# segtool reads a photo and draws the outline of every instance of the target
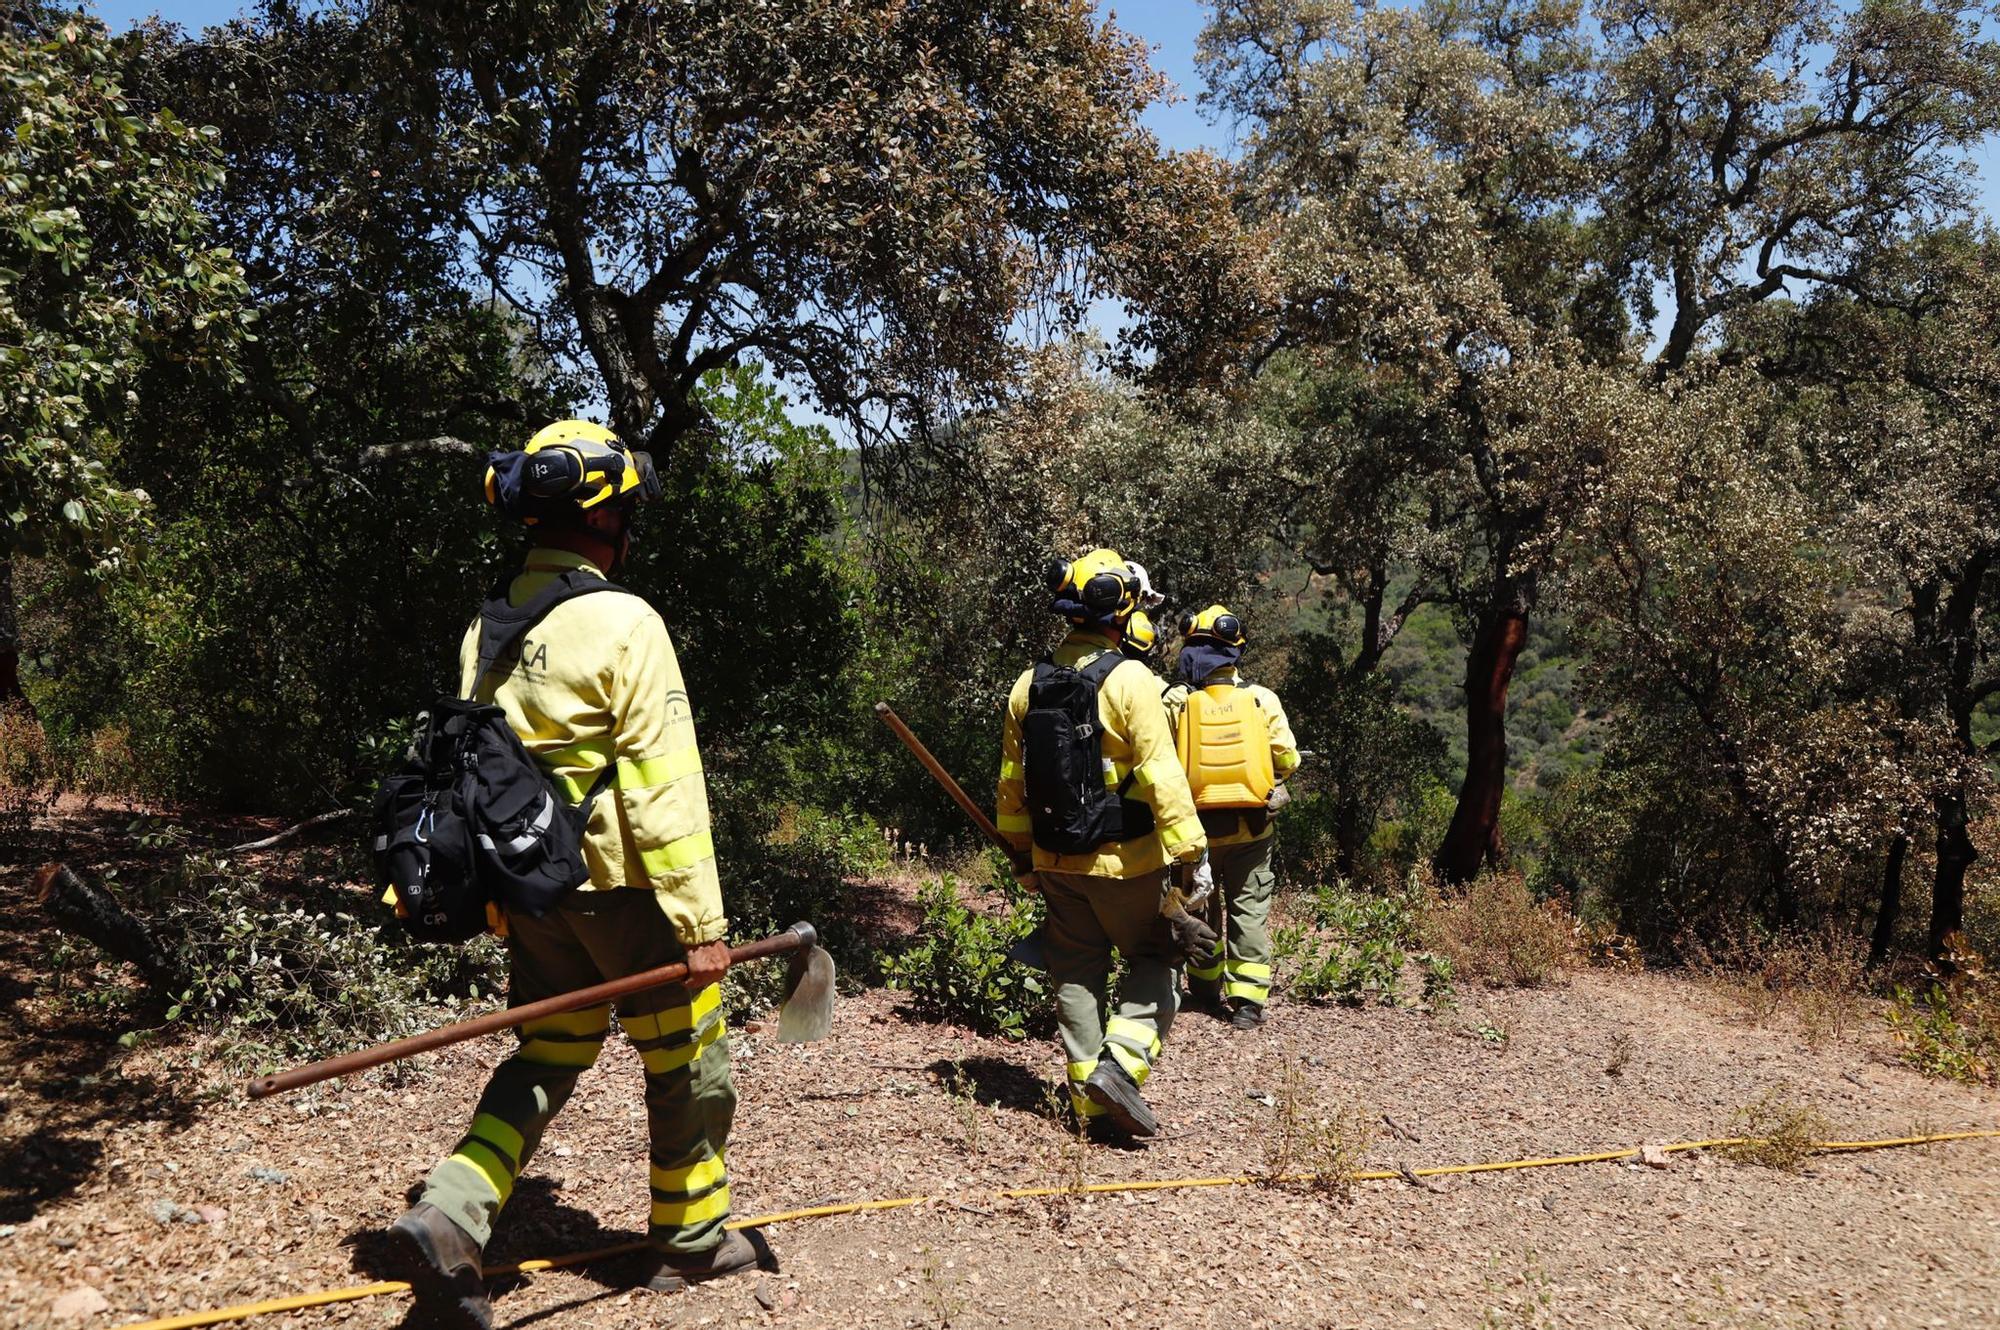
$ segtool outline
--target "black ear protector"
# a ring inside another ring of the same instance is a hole
[[[1186,610],[1181,613],[1176,623],[1176,628],[1179,635],[1184,638],[1190,635],[1194,627],[1196,612],[1192,610]]]
[[[1057,558],[1052,558],[1045,567],[1044,573],[1047,586],[1051,593],[1058,591],[1068,579],[1071,562]]]
[[[1136,578],[1107,571],[1093,575],[1081,588],[1083,604],[1090,609],[1099,613],[1106,613],[1118,609],[1129,594],[1136,593],[1137,587]]]
[[[1243,630],[1239,619],[1232,614],[1225,614],[1217,617],[1212,629],[1215,636],[1226,643],[1235,644],[1243,641]]]

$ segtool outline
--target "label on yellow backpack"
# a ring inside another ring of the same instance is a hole
[[[1190,692],[1176,738],[1179,757],[1187,775],[1197,809],[1262,809],[1275,784],[1268,718],[1246,690],[1226,682]]]

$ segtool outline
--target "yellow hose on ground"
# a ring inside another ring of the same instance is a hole
[[[308,1309],[410,1290],[407,1281],[383,1281],[132,1323],[122,1330],[184,1330],[245,1320],[261,1315]],[[1029,1199],[1081,1194],[1097,1194],[1318,1181],[1318,1174],[1275,1176],[1243,1175],[1085,1184],[1081,1186],[1021,1188],[966,1194],[969,1199]],[[892,1210],[961,1197],[923,1195],[841,1203],[773,1213],[730,1222],[730,1229],[759,1228],[782,1222]],[[1409,1171],[1415,1177],[1460,1175],[1613,1161],[1639,1157],[1641,1146],[1592,1153],[1427,1167]],[[598,1249],[486,1268],[483,1273],[489,1279],[583,1264],[640,1251],[648,1245],[642,1238]],[[1815,1152],[1855,1152],[1968,1140],[2000,1138],[2000,1128],[1860,1141],[1813,1141]],[[1656,1147],[1668,1153],[1763,1143],[1759,1138],[1735,1137],[1673,1143]],[[1402,1180],[1402,1170],[1377,1170],[1348,1173],[1347,1182]]]

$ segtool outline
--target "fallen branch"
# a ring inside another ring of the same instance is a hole
[[[182,977],[145,924],[119,904],[109,892],[89,882],[63,864],[49,864],[37,875],[37,901],[61,929],[89,940],[108,955],[136,966],[156,992],[169,997],[185,989]]]
[[[309,830],[353,816],[355,810],[351,808],[341,808],[314,816],[270,836],[225,848],[212,852],[219,854],[236,854],[272,848]]]
[[[362,450],[359,458],[364,464],[377,465],[409,456],[436,455],[451,455],[483,458],[490,449],[455,436],[441,435],[371,446]]]

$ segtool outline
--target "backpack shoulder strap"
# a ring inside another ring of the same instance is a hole
[[[1122,664],[1128,659],[1116,648],[1106,650],[1081,668],[1078,672],[1096,689],[1101,689],[1106,679]]]
[[[504,579],[483,604],[480,616],[480,636],[477,662],[468,696],[476,696],[482,683],[509,649],[519,644],[537,623],[558,605],[572,599],[602,591],[632,594],[628,589],[601,577],[589,577],[576,569],[565,572],[520,606],[511,606],[507,593],[508,579]]]

